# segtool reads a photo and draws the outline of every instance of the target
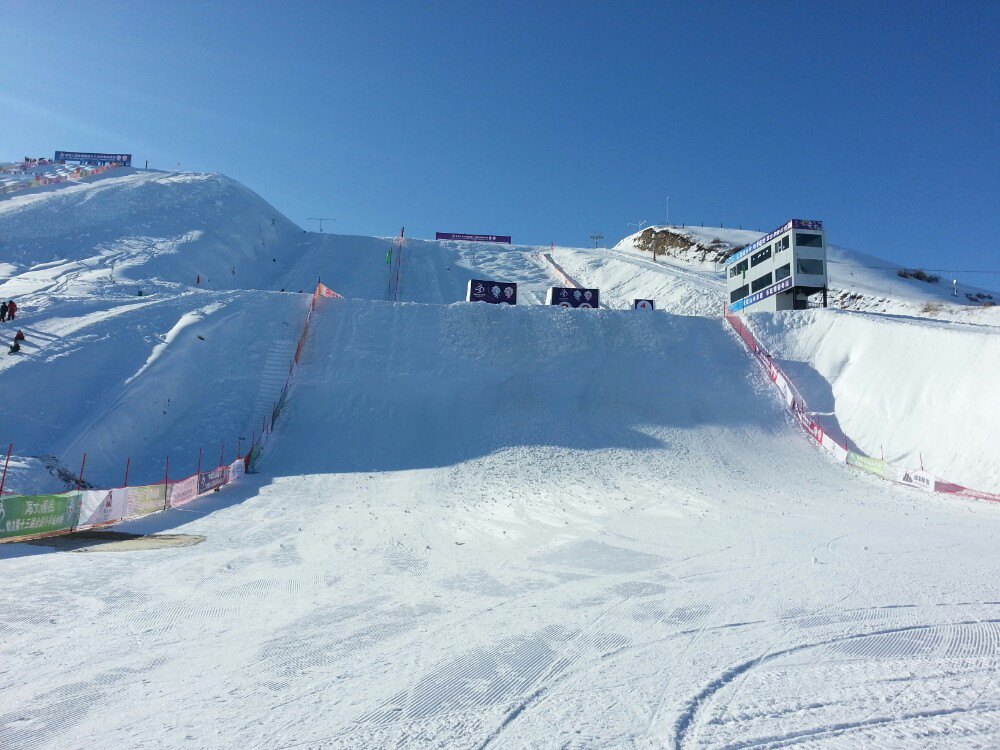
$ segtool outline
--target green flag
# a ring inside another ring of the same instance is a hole
[[[386,259],[386,263],[390,265],[391,265],[392,252],[392,248],[390,248],[387,252]]]

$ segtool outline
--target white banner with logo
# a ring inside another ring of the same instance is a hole
[[[123,488],[108,490],[89,490],[81,492],[81,508],[78,527],[102,524],[119,520],[125,517],[127,513],[127,490]]]
[[[932,474],[921,470],[892,467],[895,473],[894,477],[898,482],[922,489],[929,492],[934,492],[936,479]]]

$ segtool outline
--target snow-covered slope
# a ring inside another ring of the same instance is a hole
[[[806,743],[818,747],[992,746],[999,741],[1000,703],[990,686],[1000,662],[1000,611],[993,595],[1000,508],[961,499],[941,499],[844,471],[799,436],[720,320],[627,311],[389,303],[369,300],[328,300],[318,310],[292,396],[259,475],[187,508],[124,526],[133,531],[178,531],[207,537],[196,547],[127,554],[35,555],[24,544],[0,548],[7,597],[1,681],[0,736],[8,748],[115,746],[276,748],[489,747],[722,747]]]
[[[908,467],[921,467],[957,482],[986,491],[1000,492],[1000,390],[994,387],[1000,374],[1000,328],[956,323],[932,322],[897,316],[850,313],[836,310],[814,310],[791,313],[771,313],[748,316],[748,323],[791,378],[811,408],[821,414],[832,414],[860,451]]]
[[[186,506],[120,526],[136,533],[175,531],[205,537],[196,547],[70,555],[27,544],[0,545],[0,746],[6,748],[123,747],[188,748],[569,747],[991,747],[1000,743],[1000,703],[992,686],[1000,661],[1000,604],[995,600],[1000,507],[886,484],[831,461],[806,441],[719,316],[722,286],[709,263],[693,267],[680,256],[655,264],[635,250],[552,249],[555,258],[577,281],[602,288],[604,310],[570,311],[536,305],[553,279],[535,248],[409,240],[388,266],[389,239],[305,234],[244,188],[220,176],[137,172],[0,199],[0,296],[17,296],[28,343],[19,357],[1,357],[0,442],[26,446],[13,481],[19,490],[42,480],[36,452],[53,453],[65,471],[88,449],[88,477],[117,484],[127,454],[141,482],[166,453],[190,472],[199,448],[247,434],[282,384],[310,291],[318,277],[349,299],[321,300],[285,412],[255,474]],[[931,432],[932,471],[975,485],[995,480],[995,429],[963,428],[959,420],[989,419],[998,404],[987,395],[997,364],[993,329],[819,310],[756,321],[816,409],[830,408],[865,449],[909,458]],[[520,282],[518,307],[460,304],[470,275]],[[661,312],[624,310],[634,297],[654,297]]]
[[[287,375],[288,367],[308,304],[299,294],[192,291],[115,299],[106,297],[50,298],[45,310],[16,323],[26,335],[21,354],[0,356],[0,375],[7,393],[18,397],[0,400],[0,421],[4,438],[14,442],[17,458],[8,477],[7,488],[36,491],[65,489],[55,469],[78,473],[86,452],[85,481],[101,488],[123,483],[126,459],[131,459],[130,474],[133,485],[162,480],[168,456],[174,478],[195,473],[199,449],[206,449],[206,465],[215,465],[222,450],[231,459],[250,441],[252,427],[259,429]],[[0,328],[10,332],[14,323]]]
[[[0,355],[0,373],[7,391],[19,393],[19,399],[0,399],[0,440],[14,443],[15,452],[5,489],[35,492],[62,489],[66,478],[79,473],[86,452],[85,480],[99,487],[123,482],[125,461],[131,457],[131,483],[155,481],[163,476],[166,457],[172,456],[175,477],[193,471],[200,446],[217,456],[223,443],[230,457],[251,438],[280,390],[305,313],[307,298],[319,277],[348,297],[384,299],[390,287],[395,299],[436,303],[462,300],[469,276],[493,273],[522,281],[524,303],[543,299],[548,277],[534,249],[407,240],[401,273],[386,263],[388,239],[304,233],[245,187],[223,176],[119,169],[100,179],[55,185],[0,198],[0,298],[17,300],[20,310],[17,321],[0,325],[0,335],[8,342],[18,328],[28,337],[19,356]]]

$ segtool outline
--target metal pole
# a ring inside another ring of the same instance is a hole
[[[0,478],[0,499],[2,499],[3,489],[5,482],[6,475],[10,457],[12,452],[12,441],[9,445],[7,453],[3,471],[2,478]]]
[[[79,490],[81,488],[83,481],[83,477],[87,454],[86,455],[86,451],[83,456],[80,473],[79,473],[77,489]]]
[[[242,453],[241,446],[242,438],[238,438],[238,446],[237,457],[238,459],[242,458]]]
[[[224,460],[223,462],[224,454],[224,443],[221,447],[220,455],[220,459],[219,466],[225,465],[224,464]]]
[[[130,455],[127,459],[124,481],[122,486],[127,487],[128,478],[130,466]]]
[[[166,463],[164,485],[164,510],[166,510],[168,506],[168,498],[169,476],[169,456],[166,456]]]

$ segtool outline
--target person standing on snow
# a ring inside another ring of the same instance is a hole
[[[6,318],[8,307],[7,301],[3,301],[5,302],[0,303],[0,322],[5,322]]]
[[[16,311],[17,311],[17,304],[12,300],[8,301],[7,310],[7,320],[12,321],[14,320]]]

